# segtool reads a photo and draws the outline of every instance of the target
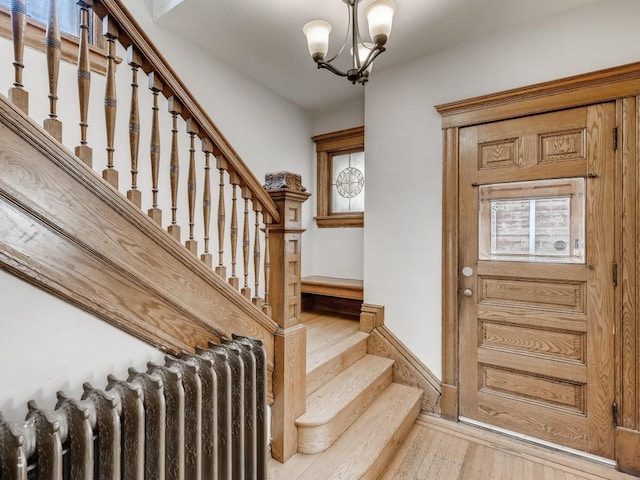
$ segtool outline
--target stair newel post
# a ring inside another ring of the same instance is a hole
[[[284,172],[266,174],[265,188],[278,207],[280,218],[278,223],[266,223],[265,228],[269,231],[270,285],[270,298],[271,318],[279,325],[274,340],[274,369],[273,380],[274,402],[272,409],[272,456],[282,462],[286,461],[297,451],[297,432],[295,421],[306,410],[306,328],[301,322],[301,304],[300,281],[302,224],[301,219],[302,205],[310,195],[302,185],[300,175]]]
[[[130,45],[127,49],[127,63],[131,68],[132,72],[130,113],[129,118],[129,140],[131,168],[131,189],[127,191],[127,198],[139,208],[142,206],[142,200],[141,193],[137,187],[138,164],[140,135],[140,122],[138,92],[138,82],[137,78],[139,69],[142,64],[142,58],[138,49]]]
[[[221,278],[226,279],[226,268],[224,265],[224,239],[226,215],[225,200],[225,190],[224,173],[228,168],[228,163],[225,158],[219,157],[217,160],[217,168],[219,171],[219,187],[218,210],[218,218],[217,222],[218,232],[218,264],[215,269],[216,272]]]
[[[210,172],[211,168],[210,163],[211,156],[214,151],[213,141],[206,137],[202,139],[202,150],[205,154],[205,174],[203,190],[203,211],[204,233],[204,251],[200,259],[210,268],[212,268],[213,257],[209,250],[210,238],[211,201],[211,179]]]
[[[259,216],[262,209],[262,205],[254,201],[253,208],[255,216],[254,235],[253,261],[254,267],[254,296],[252,299],[252,303],[261,309],[262,307],[262,299],[259,294],[260,284],[261,249],[260,236],[260,225]]]
[[[237,291],[239,288],[239,279],[236,272],[237,260],[238,225],[237,210],[237,189],[240,182],[239,177],[236,172],[230,172],[230,181],[232,185],[232,198],[231,219],[230,232],[231,254],[231,265],[232,269],[231,276],[228,281]]]
[[[186,128],[187,132],[190,136],[189,163],[188,180],[187,190],[188,198],[189,230],[189,239],[186,241],[185,246],[193,255],[197,256],[197,242],[194,237],[196,194],[196,172],[195,149],[195,138],[199,133],[199,129],[194,120],[190,118],[186,122]]]
[[[61,35],[59,26],[58,7],[58,0],[50,0],[49,5],[49,11],[47,27],[45,37],[46,54],[48,75],[49,92],[48,96],[49,100],[49,118],[45,119],[43,125],[44,129],[59,142],[62,142],[62,122],[57,119],[58,82],[61,57]]]
[[[26,0],[12,0],[10,10],[12,29],[12,35],[14,54],[14,82],[8,93],[9,100],[26,114],[28,114],[28,93],[23,87],[24,52],[26,21]]]
[[[119,32],[118,26],[110,16],[103,17],[103,35],[106,39],[107,43],[107,65],[106,82],[104,102],[105,112],[106,138],[107,166],[103,171],[103,177],[109,184],[118,190],[118,172],[114,167],[114,142],[117,106],[117,102],[115,72],[116,67],[115,60],[115,50]]]
[[[178,134],[178,126],[177,128],[178,117],[182,112],[182,107],[175,95],[168,98],[168,110],[172,116],[172,134],[170,162],[170,169],[169,173],[170,179],[171,201],[171,223],[167,229],[169,234],[173,236],[180,243],[181,228],[177,223],[177,211],[179,176],[179,157]]]
[[[251,289],[248,282],[249,276],[249,256],[250,244],[249,221],[249,201],[251,198],[251,193],[247,186],[242,186],[241,190],[241,194],[244,201],[243,230],[243,239],[242,243],[243,257],[243,271],[244,281],[241,293],[249,300],[251,300]]]
[[[272,312],[270,302],[270,279],[271,269],[270,254],[271,256],[270,247],[270,236],[269,225],[274,221],[268,212],[263,212],[264,234],[265,245],[264,250],[264,302],[262,306],[263,312],[271,318]]]
[[[89,48],[89,11],[93,6],[93,0],[80,0],[76,3],[80,6],[80,32],[77,75],[80,113],[80,145],[75,147],[75,155],[88,166],[92,168],[92,148],[87,145],[88,114],[91,79]]]
[[[149,87],[153,94],[152,121],[152,125],[150,145],[151,179],[152,177],[152,208],[148,210],[148,214],[158,225],[162,225],[162,211],[158,206],[158,184],[159,178],[160,146],[159,119],[158,110],[159,112],[158,102],[159,93],[163,88],[162,82],[154,72],[151,72],[148,77]]]

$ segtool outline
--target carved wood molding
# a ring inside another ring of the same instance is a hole
[[[0,95],[0,239],[0,263],[2,267],[84,309],[149,343],[172,353],[193,348],[221,337],[230,338],[232,333],[259,338],[264,342],[271,371],[276,324],[186,250],[124,197],[113,189],[61,145],[56,142]]]
[[[424,391],[421,401],[421,411],[437,414],[441,414],[441,389],[440,382],[435,376],[389,329],[384,326],[384,306],[371,304],[363,304],[361,308],[360,321],[360,330],[369,334],[367,349],[368,353],[395,360],[393,367],[393,381],[405,385],[419,388]]]
[[[638,94],[640,75],[640,62],[537,84],[436,106],[436,110],[442,115],[443,128],[457,127],[482,123],[538,113],[603,102]]]
[[[101,0],[94,2],[94,11],[101,17],[108,14],[115,19],[120,29],[119,42],[126,48],[133,44],[142,54],[143,61],[141,66],[144,72],[148,74],[153,71],[161,79],[163,86],[162,94],[167,98],[175,96],[183,107],[182,116],[186,119],[193,118],[200,128],[200,134],[204,137],[208,137],[214,144],[216,148],[215,155],[224,157],[229,163],[230,170],[235,171],[246,184],[251,192],[254,201],[262,205],[265,211],[277,222],[280,216],[277,208],[258,180],[237,153],[171,67],[120,0]]]

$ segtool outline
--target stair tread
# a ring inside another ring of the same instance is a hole
[[[302,471],[301,464],[310,463],[298,478],[316,480],[337,479],[376,478],[392,454],[396,445],[401,441],[402,437],[414,422],[419,412],[420,399],[423,392],[418,389],[397,384],[391,384],[329,449],[317,455],[304,455],[296,460],[298,471]]]
[[[307,397],[307,412],[297,419],[296,424],[300,426],[310,426],[326,424],[334,418],[348,405],[358,398],[367,387],[374,383],[392,367],[394,361],[389,359],[370,355],[366,355]]]
[[[357,331],[323,349],[317,350],[308,356],[307,361],[307,373],[310,374],[316,369],[329,362],[358,343],[368,338],[370,335],[364,332]]]

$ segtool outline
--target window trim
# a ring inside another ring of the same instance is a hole
[[[104,47],[104,43],[102,35],[96,34],[102,30],[102,21],[96,17],[94,17],[93,25],[95,30],[94,39],[97,45],[89,45],[90,69],[94,72],[99,74],[106,75],[107,63],[107,53]],[[25,46],[27,46],[46,53],[45,38],[47,25],[36,19],[27,16],[26,20],[25,37]],[[77,65],[79,42],[78,38],[65,32],[61,32],[62,47],[61,50],[61,59],[70,63]],[[10,9],[6,6],[2,4],[0,7],[0,36],[12,40],[12,35],[10,15]]]
[[[315,220],[319,228],[358,227],[364,227],[364,212],[346,213],[331,213],[331,161],[334,155],[364,151],[364,126],[347,129],[315,136],[311,139],[316,143],[317,163],[317,188],[316,192],[317,214]]]

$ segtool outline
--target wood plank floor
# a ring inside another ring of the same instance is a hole
[[[638,478],[617,472],[613,468],[572,455],[511,438],[475,427],[451,422],[438,418],[421,414],[380,480],[405,480],[428,479],[455,480],[614,480],[638,479]]]

